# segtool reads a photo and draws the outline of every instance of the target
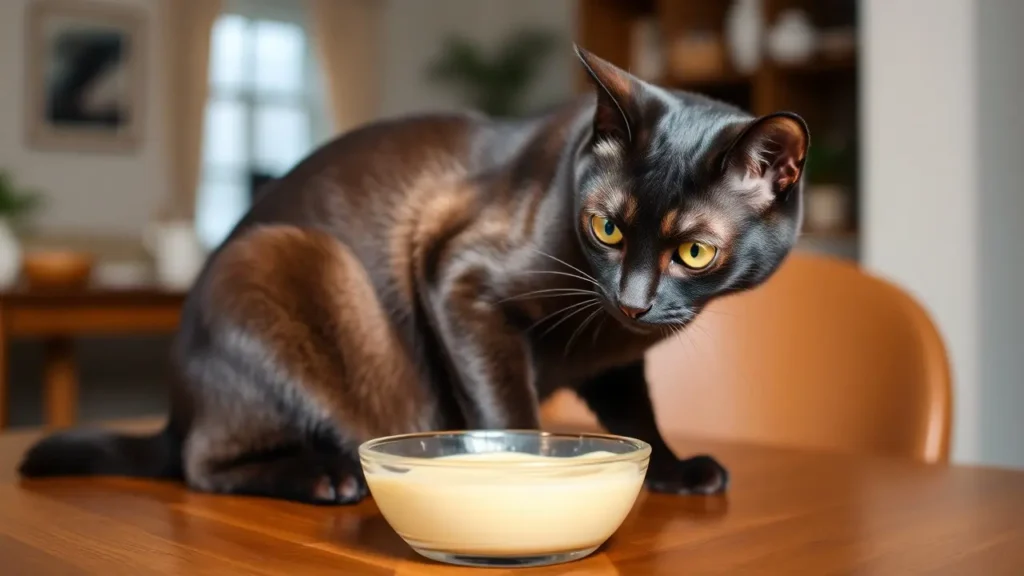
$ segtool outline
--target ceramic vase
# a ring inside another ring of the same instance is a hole
[[[801,10],[789,9],[782,12],[769,33],[767,40],[767,45],[771,58],[777,62],[790,65],[802,63],[812,58],[814,54],[816,45],[816,32],[807,14]]]
[[[21,246],[11,227],[5,218],[0,217],[0,289],[8,288],[14,285],[18,278],[20,271],[22,252]]]
[[[816,184],[808,187],[805,194],[805,216],[807,228],[814,231],[823,232],[835,232],[844,230],[849,224],[850,208],[850,198],[843,186],[824,184]]]
[[[657,81],[664,75],[664,53],[657,18],[644,18],[633,23],[630,35],[631,43],[631,60],[630,71],[639,78],[650,81]]]
[[[726,17],[725,30],[726,41],[733,66],[739,73],[748,74],[753,72],[760,66],[762,59],[763,33],[764,29],[764,16],[762,0],[736,0],[730,7]]]
[[[154,223],[144,232],[143,241],[154,259],[156,280],[161,287],[176,290],[188,290],[200,272],[205,262],[206,253],[199,240],[191,220],[175,221]]]

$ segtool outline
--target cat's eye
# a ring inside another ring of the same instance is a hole
[[[612,246],[618,245],[623,240],[623,234],[616,224],[610,220],[606,218],[598,216],[593,216],[591,220],[591,224],[593,232],[601,242],[607,245]]]
[[[686,267],[693,270],[703,270],[710,266],[714,261],[717,254],[717,248],[711,245],[700,242],[685,242],[678,247],[676,255],[678,261]]]

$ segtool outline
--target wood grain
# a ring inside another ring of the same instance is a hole
[[[167,290],[153,286],[145,286],[120,288],[97,286],[91,286],[82,290],[35,290],[22,283],[12,288],[0,293],[0,302],[17,307],[27,307],[31,306],[48,308],[56,306],[68,307],[79,306],[161,306],[181,303],[185,295],[181,291]]]
[[[104,306],[76,307],[55,306],[51,308],[12,308],[8,314],[9,330],[10,335],[24,337],[35,337],[53,335],[91,335],[137,333],[165,333],[174,331],[177,327],[180,317],[180,303],[163,306],[142,306],[109,304]]]
[[[576,563],[538,569],[482,572],[439,565],[419,558],[391,530],[370,500],[354,507],[317,507],[263,499],[197,494],[173,483],[118,479],[68,479],[22,482],[14,475],[15,465],[36,434],[0,435],[0,573],[16,575],[81,574],[402,574],[640,575],[721,574],[1023,574],[1024,566],[1024,473],[915,463],[910,461],[681,440],[672,443],[678,451],[713,453],[732,468],[734,483],[726,497],[704,498],[679,497],[642,493],[630,517],[600,552]],[[152,428],[159,423],[140,422],[134,428]]]
[[[48,338],[45,347],[44,378],[44,400],[45,420],[50,428],[59,428],[71,426],[76,421],[78,404],[78,374],[75,359],[74,343],[70,338],[62,337]]]

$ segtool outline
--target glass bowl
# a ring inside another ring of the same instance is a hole
[[[591,554],[616,531],[631,509],[641,489],[652,449],[647,443],[630,438],[597,434],[558,434],[535,431],[463,431],[414,434],[379,438],[359,446],[360,461],[372,496],[385,520],[417,553],[440,562],[473,566],[537,566],[577,560]]]

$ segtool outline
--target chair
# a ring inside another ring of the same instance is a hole
[[[951,412],[951,379],[945,349],[937,330],[923,309],[902,290],[840,260],[795,252],[762,288],[716,301],[684,334],[661,343],[649,352],[647,373],[659,423],[665,435],[713,438],[809,448],[897,455],[931,463],[948,461]],[[597,423],[577,398],[560,394],[542,408],[544,421],[590,426]]]

